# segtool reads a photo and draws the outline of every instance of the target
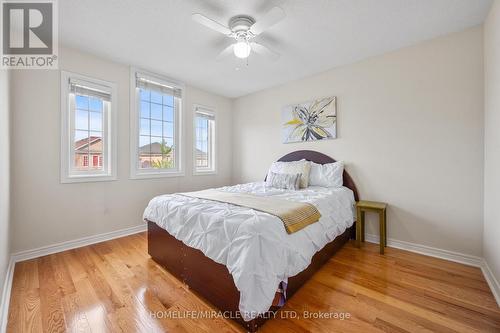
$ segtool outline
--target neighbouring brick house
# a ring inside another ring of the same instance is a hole
[[[103,146],[101,137],[91,137],[89,138],[82,139],[75,142],[75,168],[84,170],[91,169],[101,169],[103,161],[102,156]]]
[[[162,154],[161,143],[156,142],[151,144],[150,144],[139,147],[139,154],[140,164],[141,168],[149,168],[156,163],[160,163],[163,160],[171,162],[173,161],[172,157],[172,153],[165,155]]]

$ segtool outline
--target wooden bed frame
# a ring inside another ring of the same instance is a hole
[[[231,313],[234,319],[250,332],[254,332],[271,316],[260,316],[246,323],[239,315],[239,304],[240,294],[234,284],[232,276],[224,265],[215,262],[206,256],[199,250],[189,247],[152,222],[148,220],[148,252],[154,261],[164,267],[171,273],[186,284],[194,291],[222,311]],[[355,227],[354,225],[338,236],[313,256],[311,263],[304,271],[288,279],[288,284],[286,292],[287,298],[291,297],[320,267],[351,238],[355,238]],[[303,150],[293,152],[282,157],[277,161],[296,161],[304,159],[320,164],[332,163],[336,161],[326,155],[314,151]],[[355,201],[359,200],[356,186],[348,173],[344,171],[343,177],[344,185],[354,191]],[[278,307],[272,307],[270,311],[278,311]]]

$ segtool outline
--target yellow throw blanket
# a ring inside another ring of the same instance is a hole
[[[249,208],[276,216],[282,220],[286,230],[290,234],[296,232],[309,225],[318,221],[321,215],[315,206],[309,203],[296,202],[286,200],[260,196],[244,193],[233,193],[212,189],[194,192],[178,193],[185,196],[231,204]]]

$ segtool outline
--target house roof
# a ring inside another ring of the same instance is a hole
[[[160,155],[162,154],[161,147],[161,143],[155,142],[150,144],[149,144],[139,147],[139,153],[142,154],[149,154]],[[208,154],[198,149],[196,149],[196,156],[200,156],[203,158]]]
[[[90,138],[86,138],[79,140],[75,142],[75,150],[82,150],[87,149],[88,146],[99,142],[103,139],[101,137],[91,136]]]
[[[149,144],[139,147],[139,153],[142,154],[149,154],[149,153],[153,154],[157,154],[161,155],[162,154],[161,147],[161,143],[155,142],[150,144]]]

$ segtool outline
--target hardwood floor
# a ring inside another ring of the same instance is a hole
[[[395,249],[388,248],[385,255],[378,255],[378,245],[366,244],[359,250],[350,242],[332,258],[327,264],[290,299],[276,318],[267,322],[259,332],[500,332],[500,311],[482,274],[480,269]],[[192,311],[209,311],[213,308],[189,291],[183,284],[153,262],[148,256],[146,233],[143,233],[27,261],[16,264],[9,313],[8,332],[189,332],[243,332],[237,324],[222,318],[208,319],[193,318]],[[344,314],[350,318],[303,318],[307,315],[316,316],[322,313],[335,317]]]

